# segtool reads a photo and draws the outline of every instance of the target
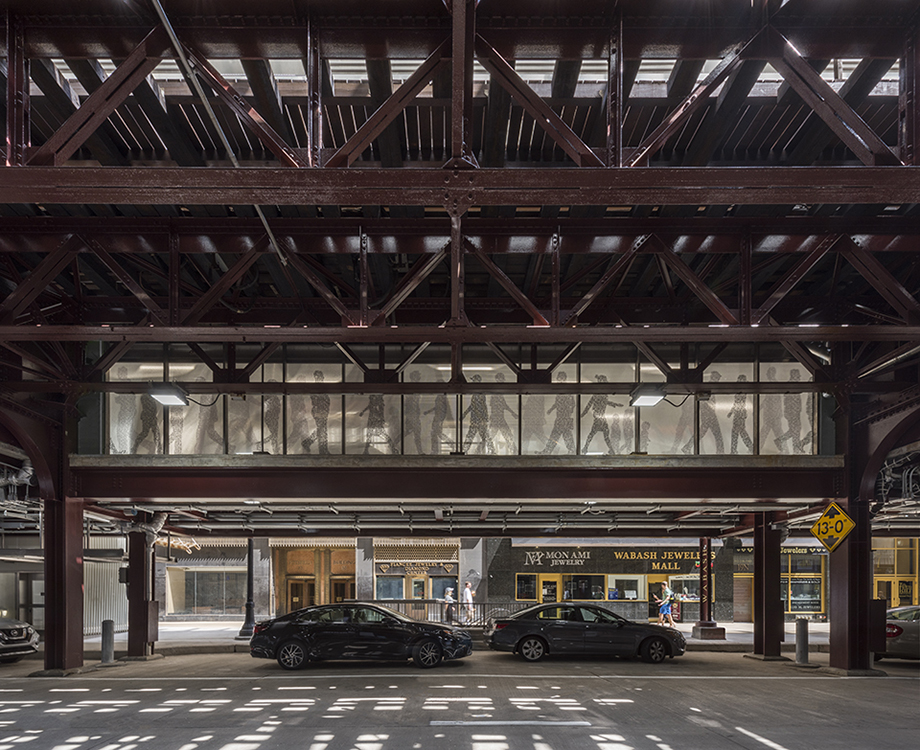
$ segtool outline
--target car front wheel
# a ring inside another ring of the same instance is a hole
[[[666,642],[661,638],[651,638],[642,643],[640,650],[640,654],[643,661],[650,663],[661,663],[668,655],[669,651]]]
[[[442,651],[440,646],[434,640],[424,640],[415,645],[413,649],[413,659],[418,666],[422,668],[431,668],[436,666],[442,661]]]
[[[524,660],[534,662],[538,661],[544,657],[546,653],[546,644],[540,637],[530,636],[525,638],[518,644],[518,652]]]
[[[280,646],[277,655],[278,664],[284,669],[289,670],[295,670],[302,669],[306,664],[308,660],[307,652],[305,647],[302,643],[292,640],[284,643]]]

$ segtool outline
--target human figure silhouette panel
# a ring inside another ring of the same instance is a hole
[[[159,410],[158,403],[151,397],[145,394],[141,398],[140,430],[135,436],[131,452],[133,454],[137,454],[139,449],[148,436],[152,434],[154,448],[153,453],[161,453],[162,438],[159,420]]]
[[[791,445],[793,452],[799,454],[807,453],[806,446],[812,441],[813,435],[811,431],[803,437],[801,416],[802,410],[802,393],[788,393],[783,395],[783,414],[787,427],[786,431],[775,439],[775,444],[779,450],[785,452],[787,440]],[[801,379],[801,371],[797,368],[793,368],[790,372],[790,381],[798,383]]]
[[[735,394],[732,408],[728,411],[727,416],[732,418],[732,425],[730,441],[730,454],[737,454],[738,450],[738,443],[739,439],[743,442],[749,452],[753,452],[754,447],[753,442],[746,428],[747,412],[746,404],[747,396],[743,393]],[[739,382],[747,382],[746,374],[741,374],[737,377]]]
[[[432,408],[425,411],[423,415],[433,414],[430,432],[430,440],[431,454],[436,455],[443,453],[442,444],[454,445],[454,441],[444,431],[444,423],[453,418],[449,397],[445,394],[437,394]],[[437,378],[437,382],[444,382],[440,374]]]
[[[469,453],[473,442],[478,438],[478,453],[482,454],[487,453],[491,455],[495,453],[489,432],[489,419],[486,396],[480,393],[476,393],[471,396],[469,405],[461,416],[461,420],[469,416],[469,429],[464,444],[464,453]],[[471,382],[478,383],[482,381],[481,375],[475,373],[471,378]]]
[[[385,442],[389,447],[390,453],[399,454],[399,448],[390,435],[387,426],[385,411],[385,402],[383,394],[370,394],[368,404],[358,415],[359,417],[368,414],[365,435],[366,439],[363,453],[367,455],[370,451],[372,443]]]
[[[763,394],[760,400],[760,439],[761,451],[769,444],[768,439],[772,432],[774,443],[783,434],[782,423],[782,396],[777,395]],[[777,370],[774,365],[767,368],[766,378],[767,382],[775,382]],[[781,444],[776,446],[781,450]]]
[[[577,450],[574,434],[576,406],[574,395],[564,394],[556,396],[554,403],[547,411],[547,415],[555,411],[555,420],[548,440],[541,454],[553,454],[561,438],[565,443],[566,449],[571,454],[575,454]],[[566,372],[560,372],[557,376],[557,382],[565,382],[567,378]]]
[[[606,409],[608,405],[615,408],[623,406],[623,404],[609,400],[606,394],[596,394],[591,397],[582,412],[580,417],[585,417],[590,410],[593,415],[593,421],[591,429],[584,443],[582,453],[586,454],[595,435],[600,434],[608,449],[608,454],[618,454],[620,450],[621,431],[619,421],[619,415],[614,412],[609,425],[606,416]],[[596,382],[601,383],[607,382],[607,376],[598,373],[595,377]]]
[[[317,444],[318,454],[323,455],[329,455],[328,438],[328,419],[330,410],[331,400],[327,393],[310,395],[311,407],[311,414],[316,428],[302,440],[302,446],[307,453],[312,453],[311,449],[314,443]],[[319,383],[324,382],[324,373],[317,369],[314,373],[314,382]]]
[[[425,454],[422,444],[421,407],[419,394],[411,393],[404,396],[403,403],[403,440],[406,449],[409,453],[409,438],[412,437],[415,445],[415,454]],[[410,375],[410,382],[419,383],[421,375],[418,371],[413,371]]]
[[[701,445],[705,436],[711,432],[716,442],[716,453],[720,454],[724,453],[724,445],[723,438],[717,415],[711,401],[699,401],[700,435],[700,441]],[[721,374],[717,371],[712,371],[710,378],[710,382],[719,382],[721,379]]]
[[[501,436],[510,448],[511,453],[517,453],[516,436],[507,422],[504,415],[507,411],[514,419],[518,417],[517,413],[508,405],[504,396],[499,394],[493,394],[489,399],[489,423],[491,436],[496,437]],[[496,382],[501,383],[505,381],[504,373],[498,372],[495,377]]]

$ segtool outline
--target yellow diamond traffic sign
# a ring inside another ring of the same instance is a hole
[[[855,526],[855,522],[850,518],[842,508],[835,503],[831,503],[811,528],[811,532],[831,553],[841,543]]]

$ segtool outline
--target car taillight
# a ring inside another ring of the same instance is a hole
[[[498,622],[494,623],[494,630],[499,630],[504,628],[507,627],[508,623],[501,622]]]
[[[254,625],[253,632],[254,635],[264,631],[270,627],[270,623],[258,623]]]
[[[899,636],[903,632],[903,628],[897,625],[890,623],[886,624],[886,636],[890,638]]]

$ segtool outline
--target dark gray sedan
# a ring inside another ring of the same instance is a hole
[[[920,659],[920,606],[915,605],[895,608],[887,610],[886,637],[886,651],[882,654],[877,654],[876,658],[893,658]]]
[[[548,654],[588,654],[633,657],[638,656],[648,663],[661,663],[665,658],[683,655],[686,647],[684,636],[676,629],[641,623],[632,622],[603,608],[585,604],[542,604],[523,610],[507,618],[497,619],[488,623],[485,633],[491,649],[516,653],[527,661],[536,662]]]

